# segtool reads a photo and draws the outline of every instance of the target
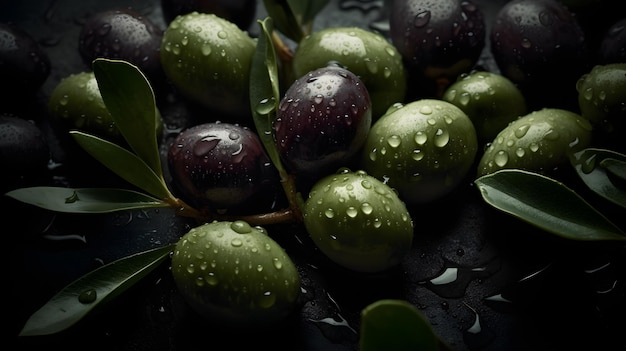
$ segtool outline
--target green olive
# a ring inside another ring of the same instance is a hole
[[[445,90],[442,99],[455,105],[465,112],[474,124],[479,142],[486,142],[490,141],[511,122],[528,112],[525,99],[520,90],[507,78],[499,74],[485,71],[474,71],[468,74],[463,74]]]
[[[215,14],[192,12],[177,17],[170,23],[164,34],[160,52],[163,69],[167,77],[183,96],[213,111],[221,113],[220,120],[228,121],[228,117],[235,118],[250,116],[249,86],[251,62],[257,42],[233,23],[217,16]]]
[[[374,120],[384,114],[388,107],[398,102],[404,102],[407,86],[402,58],[398,51],[391,43],[378,33],[355,27],[333,27],[317,31],[304,38],[298,45],[294,53],[293,62],[294,73],[297,78],[303,76],[309,72],[319,68],[325,67],[332,62],[338,63],[358,76],[368,89],[372,103],[372,116]]]
[[[546,174],[552,172],[557,168],[567,162],[569,154],[580,150],[588,146],[591,140],[592,126],[588,120],[573,112],[566,110],[554,108],[546,108],[529,113],[519,118],[502,130],[488,146],[479,163],[477,173],[479,177],[503,169],[517,168]]]
[[[92,134],[117,143],[125,143],[124,139],[116,125],[101,96],[97,81],[92,71],[72,74],[62,79],[53,90],[48,101],[48,113],[67,129],[72,130],[78,130]],[[156,134],[159,141],[163,128],[163,120],[157,110]]]
[[[452,191],[467,175],[475,159],[478,147],[477,138],[474,126],[468,116],[454,104],[439,99],[422,99],[403,105],[399,104],[393,107],[372,126],[364,147],[362,157],[362,168],[374,177],[386,181],[390,186],[398,191],[401,198],[408,204],[421,204],[437,200]]]
[[[242,327],[260,327],[282,321],[293,309],[300,292],[300,280],[297,268],[285,251],[260,227],[252,227],[245,221],[216,221],[193,228],[178,240],[172,258],[172,273],[176,284],[183,297],[196,312],[211,322]]]
[[[599,65],[592,68],[590,72],[581,76],[576,85],[581,116],[589,120],[594,127],[594,138],[601,144],[619,151],[626,151],[623,140],[626,133],[626,63],[616,63],[612,64]]]
[[[305,227],[316,246],[330,259],[341,266],[359,272],[379,272],[398,265],[410,250],[413,238],[413,222],[404,204],[390,187],[361,170],[354,172],[342,168],[337,174],[329,175],[317,181],[310,191],[303,210]]]

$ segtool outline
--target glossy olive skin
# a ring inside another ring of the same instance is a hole
[[[414,90],[413,95],[440,97],[441,92],[463,72],[468,72],[476,63],[485,45],[486,33],[484,16],[480,8],[470,1],[450,0],[395,0],[391,3],[389,20],[391,41],[401,54],[412,77],[409,83],[409,89]]]
[[[544,108],[520,117],[501,131],[485,150],[477,166],[477,176],[482,176],[503,169],[520,169],[550,175],[554,174],[562,166],[569,162],[568,155],[583,149],[590,144],[592,136],[592,126],[588,120],[573,112],[566,110],[554,108]]]
[[[596,145],[622,152],[626,152],[626,144],[623,139],[626,134],[626,63],[614,63],[603,65],[597,65],[589,72],[580,77],[576,86],[578,93],[578,102],[582,117],[588,119],[594,127],[594,141]]]
[[[256,12],[257,4],[257,0],[161,0],[161,5],[165,22],[170,23],[176,16],[196,11],[202,13],[212,13],[233,23],[243,30],[247,30],[253,23]]]
[[[358,152],[363,144],[371,126],[372,116],[372,106],[368,92],[364,84],[355,74],[343,68],[331,65],[327,67],[314,70],[295,81],[286,92],[280,102],[276,118],[273,123],[272,129],[278,151],[286,167],[299,176],[314,178],[329,172],[333,172],[351,161]]]
[[[148,18],[130,9],[125,8],[98,12],[89,17],[82,26],[79,36],[78,49],[81,57],[90,70],[93,61],[97,58],[119,59],[127,61],[135,65],[150,79],[153,84],[162,84],[164,77],[161,69],[160,56],[160,48],[163,34],[163,30]]]
[[[313,70],[327,66],[331,62],[335,62],[357,75],[363,82],[367,88],[372,102],[372,120],[374,121],[386,111],[388,107],[398,102],[402,102],[406,99],[407,84],[405,70],[400,53],[387,39],[378,33],[355,27],[332,27],[316,31],[304,38],[297,46],[293,59],[293,69],[295,77],[298,78]]]
[[[23,104],[32,99],[37,91],[44,83],[50,74],[51,66],[50,59],[48,55],[31,35],[16,25],[5,23],[0,23],[0,81],[3,88],[0,97],[0,105],[5,111],[21,109]]]
[[[303,209],[305,227],[315,245],[332,261],[341,266],[355,271],[369,273],[381,272],[399,265],[409,252],[413,241],[413,222],[404,203],[392,188],[362,170],[354,171],[344,168],[317,181],[310,191]]]
[[[38,179],[41,175],[46,173],[48,162],[50,159],[50,149],[43,131],[33,122],[14,115],[6,114],[0,115],[0,163],[3,168],[0,174],[0,189],[7,190],[23,183],[27,180]]]
[[[430,203],[439,199],[453,191],[467,175],[474,162],[478,149],[476,131],[470,118],[454,104],[438,99],[422,99],[393,107],[373,125],[363,148],[361,160],[362,169],[379,180],[385,180],[387,184],[398,191],[400,198],[410,206]]]
[[[575,87],[576,80],[589,69],[589,54],[585,34],[574,16],[560,2],[553,0],[513,0],[504,5],[496,15],[490,34],[491,51],[502,74],[515,83],[525,95],[530,111],[546,107],[557,107],[574,110],[577,95]]]
[[[49,98],[47,108],[53,122],[65,130],[80,130],[122,145],[126,145],[126,141],[117,127],[101,95],[96,78],[93,71],[84,71],[66,76],[55,86]],[[159,112],[157,110],[155,134],[160,141],[163,128],[163,121]]]
[[[466,113],[474,125],[479,142],[483,144],[490,141],[513,120],[527,113],[527,108],[525,99],[521,92],[508,78],[496,73],[484,71],[474,71],[467,74],[463,74],[445,90],[442,99],[454,104]]]
[[[165,74],[180,95],[212,112],[219,114],[219,121],[251,124],[251,110],[249,96],[250,70],[253,55],[256,48],[256,41],[234,24],[213,14],[193,12],[177,16],[165,30],[161,48],[161,61]]]
[[[183,200],[199,207],[208,207],[213,210],[228,210],[232,213],[254,208],[249,201],[266,190],[274,188],[278,181],[277,174],[258,137],[251,129],[235,124],[215,122],[197,125],[184,130],[173,140],[168,149],[167,161],[173,184]]]
[[[295,309],[297,299],[300,294],[300,279],[297,267],[281,246],[269,236],[267,231],[261,227],[252,227],[246,222],[239,220],[231,222],[224,221],[207,223],[193,228],[178,240],[172,258],[172,274],[178,290],[193,310],[208,321],[211,325],[234,328],[269,328],[284,320]]]

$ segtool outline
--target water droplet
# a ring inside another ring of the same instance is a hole
[[[97,298],[97,294],[96,290],[92,288],[84,291],[79,294],[78,299],[80,303],[87,304],[93,303]]]
[[[414,25],[419,28],[426,26],[429,22],[431,17],[431,12],[429,11],[422,11],[415,16],[414,21]]]
[[[396,148],[399,146],[400,146],[402,140],[401,139],[398,135],[391,135],[387,140],[387,142],[391,147]]]
[[[447,129],[441,129],[441,128],[436,131],[434,139],[434,144],[438,147],[443,147],[447,145],[449,141],[450,138]]]
[[[253,232],[252,231],[252,227],[245,221],[241,220],[237,220],[233,222],[232,222],[230,226],[232,230],[239,234],[245,234]]]
[[[283,265],[282,261],[278,258],[273,258],[273,264],[275,268],[279,270],[282,269]]]
[[[75,203],[75,202],[80,200],[80,199],[76,191],[73,191],[72,195],[68,196],[70,197],[65,198],[65,203]]]
[[[503,167],[507,164],[508,160],[508,153],[505,151],[502,150],[498,151],[494,157],[494,161],[499,167]]]
[[[419,145],[424,145],[427,141],[428,138],[426,134],[422,131],[418,131],[415,135],[414,138],[415,142]]]
[[[328,218],[330,219],[334,217],[335,215],[335,213],[333,209],[331,208],[329,208],[325,210],[324,215]]]
[[[276,300],[276,296],[269,291],[265,291],[262,295],[258,300],[258,305],[262,308],[269,308],[273,306],[275,304]]]
[[[520,126],[514,131],[514,133],[515,137],[519,138],[523,138],[526,134],[530,128],[530,124],[524,124]]]
[[[367,202],[365,202],[361,204],[361,210],[364,214],[368,215],[372,213],[373,209],[372,205]]]
[[[356,208],[352,206],[349,206],[346,211],[346,214],[351,218],[355,218],[358,214],[358,212]]]

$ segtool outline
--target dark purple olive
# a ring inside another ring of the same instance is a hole
[[[237,25],[242,30],[247,31],[252,24],[255,18],[257,4],[257,0],[161,0],[161,5],[164,18],[168,24],[177,16],[193,12],[206,13],[212,13]]]
[[[599,53],[598,64],[622,63],[626,63],[626,17],[616,22],[609,28],[600,44]]]
[[[274,136],[279,153],[286,167],[300,176],[307,178],[315,178],[326,173],[333,172],[353,159],[364,143],[372,122],[372,113],[370,95],[359,77],[348,70],[335,65],[330,65],[312,71],[296,80],[288,89],[282,99],[273,126]]]
[[[155,83],[160,82],[163,78],[160,60],[160,49],[163,32],[158,26],[149,19],[130,9],[115,9],[98,12],[89,17],[83,25],[79,37],[79,52],[84,62],[90,69],[94,59],[99,58],[119,59],[127,61],[137,66],[150,79]]]
[[[47,79],[50,73],[51,65],[49,57],[30,34],[16,25],[7,23],[0,23],[0,83],[2,86],[0,97],[0,104],[5,112],[30,100]]]
[[[469,72],[477,62],[484,47],[486,32],[483,14],[479,7],[470,1],[462,0],[396,0],[391,3],[389,24],[391,41],[397,48],[403,57],[409,71],[414,78],[409,83],[411,89],[422,89],[416,94],[441,95],[447,86],[457,78],[461,73]]]
[[[200,207],[208,207],[214,210],[226,210],[235,211],[252,208],[253,199],[259,194],[268,194],[264,190],[273,189],[278,182],[277,172],[266,153],[257,134],[248,128],[235,124],[217,122],[196,125],[182,131],[169,146],[167,158],[169,170],[175,190],[179,192],[182,199],[191,204]]]
[[[577,100],[576,80],[589,69],[589,58],[585,35],[574,16],[560,3],[555,0],[513,0],[504,5],[496,15],[491,32],[491,50],[501,73],[515,83],[526,97],[530,111],[543,107],[576,108],[575,104]]]
[[[10,188],[28,181],[40,178],[45,173],[50,157],[50,150],[45,136],[41,129],[33,122],[11,114],[2,114],[0,117],[0,163],[2,167],[0,174],[0,183],[3,190]]]

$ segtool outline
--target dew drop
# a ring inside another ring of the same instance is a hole
[[[448,143],[450,138],[449,135],[448,131],[443,129],[438,129],[435,134],[434,140],[434,144],[438,147],[445,147]]]
[[[355,218],[358,214],[358,212],[356,208],[352,206],[349,206],[346,211],[346,214],[351,218]]]
[[[429,22],[431,17],[431,12],[429,11],[422,11],[415,16],[414,21],[414,25],[419,28],[426,26]]]
[[[252,227],[245,221],[241,220],[237,220],[232,222],[230,226],[232,230],[239,234],[245,234],[253,232],[252,231]]]
[[[80,303],[87,304],[93,303],[97,298],[97,294],[96,290],[92,288],[84,291],[79,294],[78,299]]]
[[[397,148],[401,143],[401,138],[397,135],[391,135],[387,140],[388,145],[394,148]]]
[[[530,128],[530,124],[524,124],[520,126],[514,131],[514,133],[515,137],[519,138],[523,138],[526,134]]]
[[[497,166],[498,165],[499,167],[503,167],[507,164],[508,160],[508,153],[505,151],[501,150],[494,156],[494,160]]]
[[[334,217],[335,215],[335,213],[333,209],[331,208],[329,208],[325,210],[324,215],[328,218],[330,219]]]
[[[415,135],[414,138],[415,142],[419,145],[424,145],[427,141],[428,138],[426,134],[422,131],[418,131]]]
[[[361,211],[366,215],[372,214],[373,208],[371,204],[367,202],[363,202],[361,205]]]

